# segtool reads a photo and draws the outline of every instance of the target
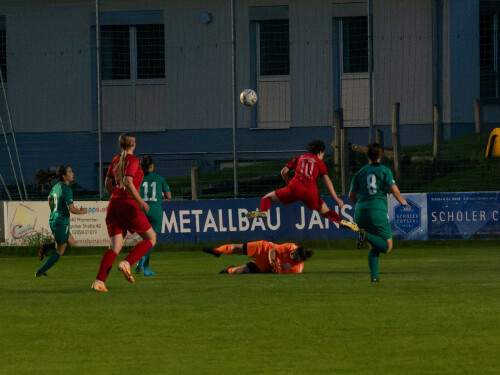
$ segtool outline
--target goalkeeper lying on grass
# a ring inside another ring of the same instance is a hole
[[[231,266],[218,272],[221,273],[238,274],[261,273],[302,273],[304,266],[304,262],[313,255],[313,251],[297,245],[293,243],[277,244],[266,241],[256,241],[242,244],[228,244],[215,248],[211,248],[203,247],[202,251],[218,257],[222,254],[236,254],[245,255],[255,259],[247,264],[239,266]]]

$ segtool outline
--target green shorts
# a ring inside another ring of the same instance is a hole
[[[146,216],[152,227],[155,233],[161,233],[163,214],[163,210],[159,209],[160,210],[154,209],[149,211]]]
[[[387,240],[392,238],[392,233],[387,211],[383,210],[375,209],[355,209],[355,220],[359,227],[366,230],[369,233],[377,236]]]
[[[55,221],[51,220],[49,222],[51,230],[55,239],[55,242],[59,245],[67,244],[68,242],[69,237],[70,233],[70,227],[69,222],[61,221]]]

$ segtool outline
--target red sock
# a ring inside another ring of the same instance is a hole
[[[215,248],[213,249],[214,253],[221,254],[231,254],[233,253],[231,249],[232,244],[226,244],[228,245],[223,245],[217,248]]]
[[[134,247],[129,254],[125,259],[130,265],[131,266],[142,258],[148,251],[152,249],[153,246],[150,240],[143,240],[136,245]]]
[[[344,219],[333,210],[329,210],[326,214],[328,219],[337,223],[339,223],[339,222]]]
[[[259,210],[262,211],[268,211],[270,208],[272,204],[271,200],[268,198],[265,197],[261,199],[260,204]]]
[[[108,276],[112,266],[117,256],[117,255],[113,250],[109,249],[104,253],[104,254],[100,262],[99,270],[96,279],[105,282]]]

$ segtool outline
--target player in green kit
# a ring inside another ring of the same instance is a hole
[[[70,166],[59,166],[56,173],[59,178],[59,182],[53,187],[48,197],[48,201],[51,211],[49,222],[51,230],[54,236],[55,242],[50,244],[41,245],[38,255],[41,261],[48,251],[55,248],[57,250],[50,255],[44,263],[37,271],[35,277],[46,276],[46,271],[53,267],[64,253],[67,245],[74,246],[75,241],[70,232],[70,213],[79,215],[88,213],[86,208],[76,208],[73,203],[73,193],[68,184],[74,180],[74,174]]]
[[[389,253],[392,249],[393,244],[392,237],[392,233],[388,217],[387,194],[392,193],[397,200],[403,205],[408,206],[407,202],[402,196],[396,184],[390,169],[380,164],[383,153],[381,146],[376,143],[368,145],[367,155],[369,163],[359,170],[352,180],[349,195],[350,200],[355,204],[355,221],[360,229],[359,234],[359,239],[356,245],[359,250],[365,242],[369,243],[371,249],[368,258],[371,275],[371,282],[379,282],[378,274],[379,258],[380,253]]]
[[[144,178],[140,188],[140,195],[150,208],[148,213],[146,215],[154,231],[157,233],[161,233],[163,215],[162,200],[164,198],[171,199],[171,191],[166,181],[160,175],[153,173],[154,167],[153,160],[150,156],[146,155],[141,157],[140,164],[144,174]],[[138,263],[135,270],[137,274],[143,273],[144,276],[154,276],[155,272],[149,269],[149,260],[153,249],[151,249]]]

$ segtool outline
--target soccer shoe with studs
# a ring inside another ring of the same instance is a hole
[[[357,249],[361,249],[365,243],[367,238],[366,234],[366,230],[362,229],[360,229],[359,232],[359,237],[356,243],[356,247]]]
[[[135,283],[135,281],[131,274],[130,267],[129,263],[127,261],[123,260],[124,261],[119,262],[118,266],[118,270],[122,272],[127,280],[128,281],[131,283]]]
[[[372,284],[374,282],[379,282],[379,279],[377,278],[372,278],[371,280]]]
[[[155,276],[156,274],[156,273],[148,268],[145,267],[143,272],[143,276],[147,276],[145,277],[151,276]]]
[[[234,267],[234,265],[228,267],[224,269],[223,268],[220,272],[219,270],[219,274],[229,274],[228,269]]]
[[[269,214],[265,211],[251,211],[246,214],[246,217],[250,219],[259,218],[266,218],[268,215]]]
[[[221,254],[217,253],[216,254],[213,250],[213,248],[209,247],[203,247],[201,250],[206,253],[209,254],[213,255],[217,257],[220,257]]]
[[[36,272],[35,275],[35,277],[38,277],[36,278],[44,276],[48,276],[47,273],[43,272],[45,273],[40,273]]]
[[[135,269],[135,273],[138,274],[142,274],[144,270],[144,268],[139,266],[138,264]]]
[[[359,228],[357,224],[353,222],[350,222],[346,220],[341,220],[339,223],[342,227],[350,229],[353,231],[359,231]]]
[[[91,286],[91,289],[97,292],[108,292],[108,291],[104,283],[104,282],[97,280],[96,281],[95,280]]]

